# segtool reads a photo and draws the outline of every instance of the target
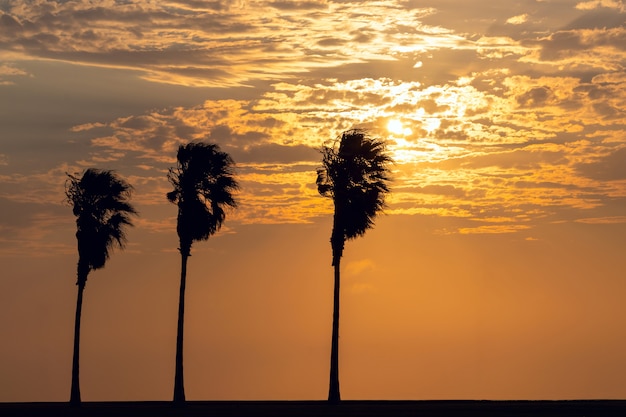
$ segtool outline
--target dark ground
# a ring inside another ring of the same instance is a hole
[[[0,403],[0,416],[5,417],[37,416],[142,417],[198,417],[203,416],[222,417],[245,417],[352,416],[359,417],[372,416],[467,417],[472,416],[515,417],[528,416],[539,417],[546,416],[579,417],[626,416],[626,400],[573,400],[569,401],[345,401],[337,405],[331,405],[323,401],[191,401],[182,407],[175,407],[169,402],[85,402],[79,407],[71,407],[66,403]]]

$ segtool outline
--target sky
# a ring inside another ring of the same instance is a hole
[[[166,177],[179,145],[199,140],[217,144],[236,161],[239,208],[228,212],[224,228],[206,242],[195,243],[189,260],[185,332],[185,381],[187,400],[276,400],[325,399],[328,391],[333,277],[329,239],[332,225],[332,202],[316,193],[315,171],[321,164],[320,146],[358,127],[383,140],[395,161],[386,209],[366,236],[347,242],[342,263],[340,354],[341,391],[343,399],[529,399],[626,398],[626,79],[626,2],[615,0],[399,0],[377,1],[321,0],[290,1],[110,0],[0,0],[0,401],[67,401],[69,396],[76,285],[75,219],[63,193],[67,175],[89,168],[112,169],[134,186],[133,201],[139,212],[125,251],[116,250],[104,269],[90,273],[83,305],[81,345],[81,388],[83,401],[172,399],[180,259],[176,230],[176,208],[164,198],[170,187]]]

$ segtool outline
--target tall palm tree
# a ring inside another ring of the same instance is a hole
[[[234,176],[234,162],[228,154],[220,151],[218,145],[199,142],[193,142],[179,147],[177,155],[177,165],[169,170],[168,179],[175,189],[167,194],[168,201],[178,205],[177,232],[179,237],[181,258],[181,275],[177,331],[174,393],[173,403],[183,404],[185,400],[183,369],[183,340],[185,295],[187,262],[193,242],[206,240],[220,229],[225,219],[225,208],[238,206],[232,194],[238,189],[238,184]]]
[[[334,205],[333,227],[330,240],[332,251],[332,265],[334,269],[334,293],[329,390],[328,402],[340,402],[339,375],[338,363],[339,357],[339,318],[340,284],[340,261],[343,253],[345,241],[364,235],[366,231],[374,225],[374,219],[384,206],[384,197],[388,192],[389,170],[388,165],[393,161],[385,152],[384,142],[370,137],[363,130],[350,130],[343,133],[340,140],[322,147],[323,166],[317,170],[317,185],[320,195],[333,199]]]
[[[67,200],[73,207],[73,213],[76,217],[77,230],[76,234],[79,258],[77,268],[77,282],[78,290],[75,320],[72,372],[70,403],[76,405],[81,403],[79,379],[79,359],[80,329],[83,295],[88,275],[93,270],[103,268],[114,247],[124,248],[126,240],[125,230],[127,226],[132,226],[131,215],[137,215],[136,211],[129,201],[132,191],[132,186],[119,177],[112,171],[92,169],[88,169],[80,176],[68,174],[68,178],[65,189]]]

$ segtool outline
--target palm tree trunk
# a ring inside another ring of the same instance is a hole
[[[183,371],[183,343],[185,298],[186,276],[187,262],[188,256],[188,251],[181,249],[181,277],[179,299],[178,321],[177,330],[176,355],[175,373],[174,392],[173,401],[177,404],[183,404],[185,401],[184,382]]]
[[[340,256],[333,260],[334,270],[334,292],[333,315],[332,332],[331,351],[330,374],[329,390],[328,401],[332,403],[336,403],[340,402],[339,373],[338,363],[339,361],[339,317],[340,295]]]
[[[339,212],[341,208],[335,203],[335,212],[333,222],[333,228],[330,239],[332,251],[332,265],[334,269],[333,315],[331,346],[330,371],[329,391],[328,400],[331,403],[339,403],[341,399],[340,397],[339,374],[339,321],[340,299],[340,262],[343,252],[345,242],[342,228],[339,223]]]
[[[82,309],[83,294],[86,281],[86,273],[83,278],[80,275],[77,283],[78,289],[76,309],[75,317],[74,338],[73,352],[72,371],[71,385],[70,404],[75,405],[80,405],[81,401],[79,378],[79,364],[80,342],[80,332]]]

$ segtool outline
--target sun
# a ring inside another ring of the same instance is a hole
[[[408,136],[412,134],[412,130],[411,129],[407,127],[405,128],[400,120],[396,119],[390,119],[388,122],[387,126],[387,130],[393,135],[398,136]]]

